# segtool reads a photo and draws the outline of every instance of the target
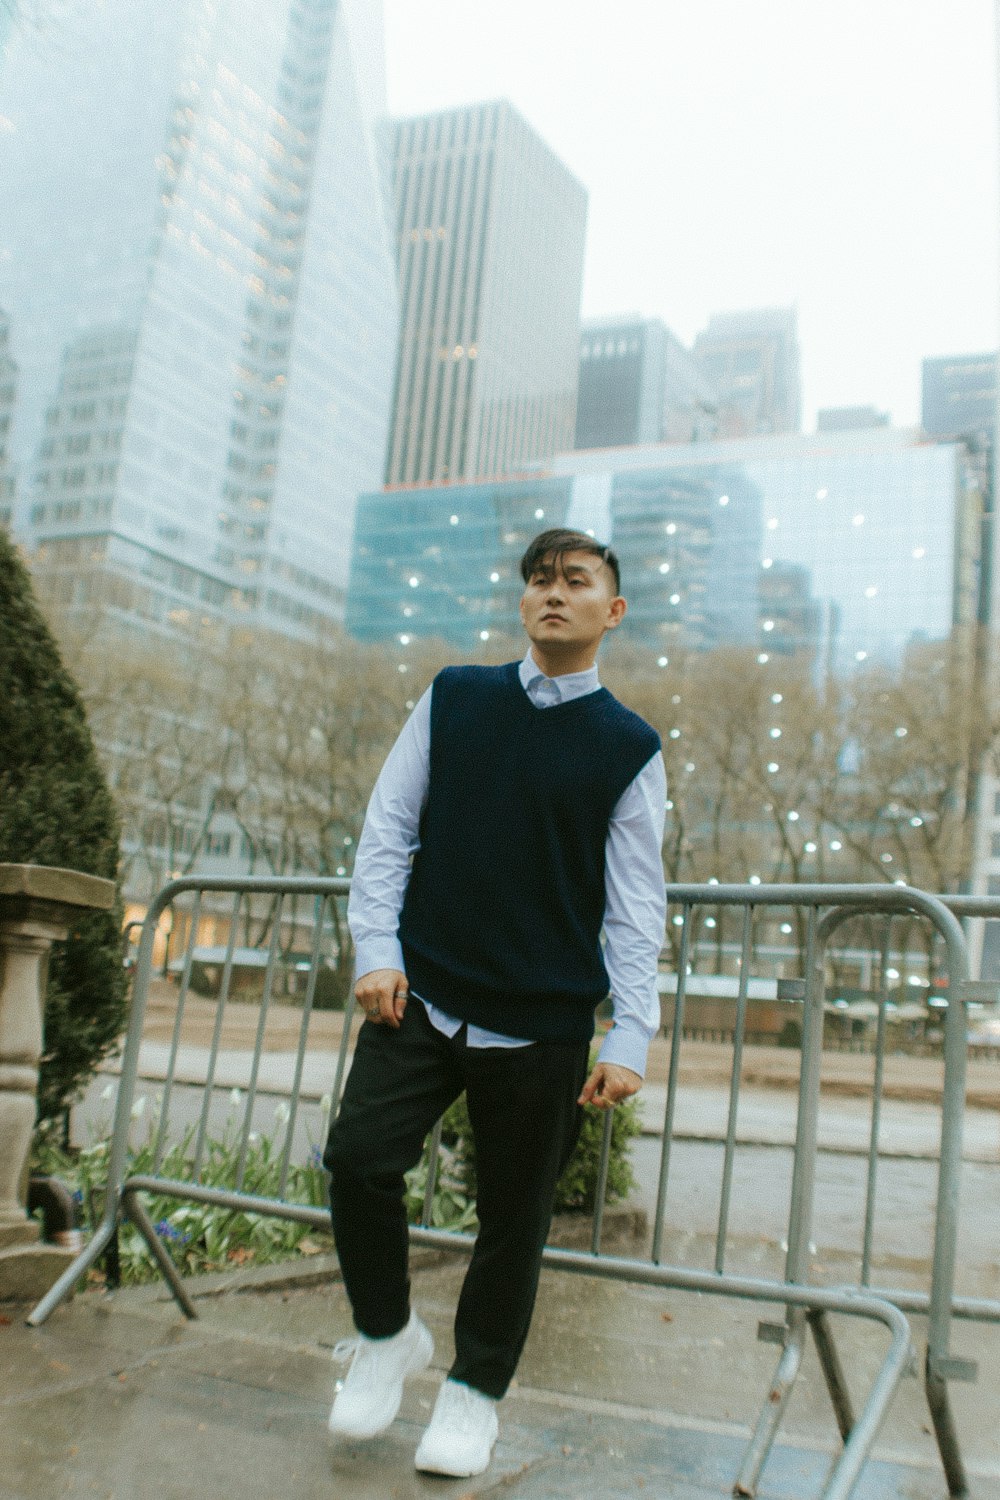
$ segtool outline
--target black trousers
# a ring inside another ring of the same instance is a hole
[[[363,1023],[339,1113],[329,1135],[323,1161],[330,1173],[333,1234],[357,1330],[371,1338],[392,1336],[409,1321],[408,1230],[404,1201],[404,1174],[418,1162],[426,1136],[442,1112],[465,1090],[476,1147],[478,1235],[455,1315],[455,1359],[450,1376],[494,1398],[502,1397],[514,1373],[529,1328],[557,1182],[576,1144],[582,1113],[576,1101],[586,1077],[589,1047],[586,1043],[540,1042],[518,1049],[467,1047],[465,1027],[452,1039],[433,1028],[420,1001],[411,998],[399,1030]]]

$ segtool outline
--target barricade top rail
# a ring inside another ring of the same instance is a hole
[[[972,917],[993,918],[1000,917],[1000,896],[957,894],[939,894],[937,899],[958,917]]]

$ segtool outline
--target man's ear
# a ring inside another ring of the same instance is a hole
[[[627,604],[625,598],[618,596],[611,601],[609,608],[608,629],[616,628],[624,617],[627,611]]]

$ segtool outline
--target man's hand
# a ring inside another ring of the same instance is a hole
[[[586,1082],[578,1100],[581,1105],[591,1104],[602,1109],[609,1109],[619,1102],[635,1094],[641,1089],[643,1078],[633,1071],[620,1065],[598,1062]]]
[[[374,1024],[384,1023],[395,1029],[399,1027],[406,1007],[408,995],[408,983],[405,973],[393,969],[381,969],[371,971],[358,979],[355,989],[355,996],[367,1019]]]

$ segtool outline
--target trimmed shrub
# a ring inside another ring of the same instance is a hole
[[[595,1207],[604,1129],[604,1111],[588,1107],[584,1111],[580,1134],[575,1150],[557,1187],[554,1212],[592,1214]],[[607,1184],[606,1203],[619,1202],[627,1198],[636,1186],[631,1164],[631,1141],[641,1133],[638,1102],[633,1098],[616,1106],[612,1113],[612,1131]],[[475,1148],[465,1095],[463,1093],[444,1115],[442,1125],[442,1140],[452,1159],[452,1168],[469,1200],[474,1201],[476,1190]],[[597,1054],[589,1061],[592,1069]]]
[[[347,968],[340,967],[335,968],[325,964],[317,971],[313,1000],[313,1008],[317,1010],[344,1010],[353,980],[353,964]]]
[[[802,1042],[802,1027],[800,1021],[790,1019],[785,1021],[777,1039],[777,1045],[782,1048],[791,1049],[800,1049]]]
[[[6,533],[0,533],[0,861],[68,868],[114,880],[118,867],[119,825],[112,798],[99,765],[79,691],[62,664],[57,645],[37,606],[26,570]],[[82,914],[66,941],[52,950],[45,1004],[45,1046],[40,1072],[38,1106],[39,1123],[60,1116],[100,1062],[114,1047],[127,1019],[120,902],[112,911]]]

